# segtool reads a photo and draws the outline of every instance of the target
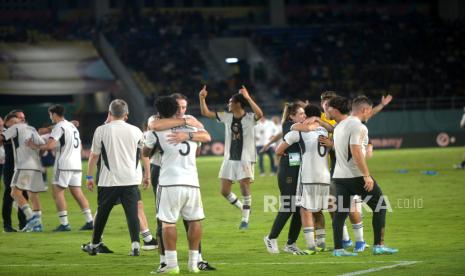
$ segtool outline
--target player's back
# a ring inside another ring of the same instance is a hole
[[[316,130],[308,132],[301,132],[301,141],[299,141],[300,147],[301,147],[302,157],[300,180],[301,183],[330,183],[330,173],[327,158],[328,151],[326,147],[322,145],[319,141],[319,137],[322,136],[328,137],[328,132],[322,127],[316,128]]]
[[[159,185],[162,186],[184,185],[199,187],[198,174],[196,164],[196,154],[198,143],[191,141],[186,141],[176,144],[168,143],[168,134],[175,132],[191,132],[194,130],[185,126],[173,129],[155,132],[162,152],[160,177],[159,180]]]
[[[64,120],[59,122],[55,125],[53,129],[50,137],[56,140],[57,143],[56,148],[56,157],[55,168],[62,170],[74,170],[79,171],[82,169],[81,162],[81,144],[80,135],[78,130],[71,122]]]
[[[362,175],[352,157],[352,154],[350,149],[350,145],[362,145],[362,153],[365,154],[365,150],[368,139],[368,131],[365,125],[363,125],[359,119],[355,117],[349,116],[348,118],[338,123],[334,131],[334,146],[336,153],[336,164],[333,177],[336,178],[347,178],[358,177]]]
[[[20,169],[31,170],[41,170],[42,168],[40,161],[39,152],[38,150],[35,150],[26,145],[26,140],[32,139],[33,143],[38,144],[45,144],[44,140],[40,137],[36,129],[30,126],[25,123],[19,123],[12,126],[5,131],[4,135],[6,139],[12,139],[14,152],[15,166],[16,170]]]

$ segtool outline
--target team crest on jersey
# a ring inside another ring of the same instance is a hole
[[[232,139],[235,140],[240,140],[240,125],[238,123],[234,123],[231,125],[232,135]]]

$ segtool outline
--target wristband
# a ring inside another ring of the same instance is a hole
[[[88,180],[92,180],[93,178],[93,176],[91,175],[87,175],[86,178]]]
[[[365,178],[372,177],[369,175],[365,175],[367,176],[362,176]]]

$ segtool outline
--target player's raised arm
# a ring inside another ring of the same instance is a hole
[[[391,94],[387,94],[386,96],[383,95],[381,99],[381,101],[378,105],[373,108],[372,114],[373,114],[372,116],[378,113],[387,105],[391,102],[393,98]]]
[[[263,117],[263,113],[259,106],[256,104],[249,94],[249,93],[245,86],[243,84],[241,88],[239,91],[240,94],[242,94],[249,104],[251,108],[255,114],[255,119],[258,120]]]
[[[206,103],[206,98],[208,94],[208,92],[206,89],[206,85],[204,85],[202,89],[199,93],[199,97],[201,114],[206,117],[211,118],[211,119],[216,118],[215,112],[210,111]]]

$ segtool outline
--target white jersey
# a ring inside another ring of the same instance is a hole
[[[102,159],[100,170],[100,176],[98,186],[106,187],[117,186],[122,186],[139,185],[142,181],[142,170],[139,162],[140,152],[144,139],[142,131],[140,129],[121,120],[116,120],[108,123],[97,128],[94,134],[91,151],[96,154],[100,154]]]
[[[197,129],[187,126],[179,127],[162,131],[156,131],[155,135],[162,152],[161,167],[159,181],[159,186],[190,186],[199,187],[198,174],[196,164],[196,153],[198,146],[197,142],[187,141],[177,144],[168,143],[168,135],[173,132],[196,132]]]
[[[465,127],[465,115],[464,113],[460,122],[460,127],[463,128]]]
[[[12,139],[14,152],[15,170],[33,170],[42,171],[42,166],[40,160],[39,154],[39,150],[32,149],[26,145],[26,140],[32,139],[34,144],[45,144],[45,141],[41,138],[36,129],[30,126],[25,123],[19,123],[13,125],[6,130],[5,130],[3,134],[6,140]]]
[[[145,146],[152,149],[150,160],[151,164],[158,166],[161,166],[161,155],[159,146],[157,149],[157,139],[155,134],[154,131],[147,131],[145,132],[144,133],[144,140]]]
[[[327,130],[322,127],[318,127],[315,131],[306,132],[290,131],[285,135],[284,140],[287,144],[291,145],[295,143],[299,143],[301,150],[301,154],[302,158],[299,177],[300,183],[305,184],[321,183],[326,184],[330,184],[330,173],[327,158],[329,152],[327,148],[320,144],[318,140],[319,136],[328,136]]]
[[[51,133],[48,139],[54,139],[56,142],[56,156],[54,169],[56,170],[77,171],[82,171],[81,148],[81,144],[80,135],[78,130],[73,124],[66,120],[62,120],[56,124],[53,128]]]
[[[270,120],[265,120],[262,122],[261,120],[256,123],[255,128],[255,136],[256,146],[263,146],[269,141],[272,136],[276,134],[276,130],[277,126]]]
[[[217,121],[225,124],[225,141],[224,160],[231,160],[255,162],[256,161],[255,134],[254,127],[256,123],[255,114],[250,112],[246,113],[242,118],[234,118],[233,114],[229,112],[216,112]]]
[[[351,178],[363,176],[353,159],[350,149],[350,145],[361,145],[363,155],[365,158],[368,141],[368,128],[356,117],[350,116],[337,124],[335,128],[333,137],[334,139],[334,144],[336,155],[336,163],[333,178]]]

